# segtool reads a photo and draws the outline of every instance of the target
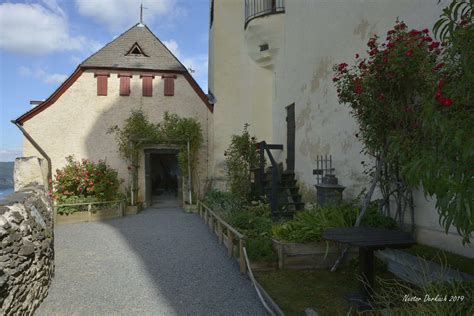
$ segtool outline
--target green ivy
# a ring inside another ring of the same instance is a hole
[[[126,119],[123,127],[114,126],[109,129],[108,133],[114,133],[118,144],[118,149],[122,157],[134,167],[139,168],[137,164],[139,152],[148,145],[153,144],[171,144],[179,146],[178,159],[178,163],[184,177],[187,178],[187,174],[188,162],[187,142],[190,141],[190,152],[191,168],[194,172],[198,160],[197,157],[198,151],[203,142],[202,130],[199,122],[193,118],[184,118],[180,117],[176,114],[165,113],[162,121],[156,124],[151,122],[146,114],[140,109],[138,110],[132,110],[130,117]]]

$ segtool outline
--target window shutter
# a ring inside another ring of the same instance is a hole
[[[95,77],[97,77],[97,95],[100,96],[107,96],[108,84],[108,80],[109,74],[107,73],[95,73]]]
[[[176,75],[172,75],[170,76],[162,76],[163,79],[164,77],[164,96],[174,96],[174,80],[176,79]]]
[[[154,76],[152,75],[141,75],[142,81],[142,95],[148,97],[152,97],[153,95],[153,80]]]
[[[119,74],[118,76],[120,79],[120,90],[119,95],[122,96],[129,96],[130,94],[130,78],[133,76],[130,74]]]

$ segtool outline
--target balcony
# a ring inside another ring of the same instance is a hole
[[[285,12],[285,0],[245,0],[245,23],[244,28],[246,29],[249,22],[256,18],[274,14],[283,13]]]

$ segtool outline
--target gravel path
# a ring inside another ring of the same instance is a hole
[[[150,208],[136,215],[106,221],[58,226],[55,233],[56,259],[56,274],[48,295],[38,310],[37,315],[266,315],[250,282],[246,277],[240,275],[237,263],[227,257],[225,249],[221,246],[196,214],[187,214],[177,207]]]

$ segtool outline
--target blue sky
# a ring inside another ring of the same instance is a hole
[[[26,0],[22,1],[0,1],[0,161],[10,161],[21,154],[22,140],[21,132],[9,121],[30,110],[29,100],[44,100],[72,73],[80,62],[135,24],[139,22],[140,3],[144,4],[144,22],[175,54],[185,66],[194,70],[193,75],[206,93],[207,91],[208,21],[209,0]]]

